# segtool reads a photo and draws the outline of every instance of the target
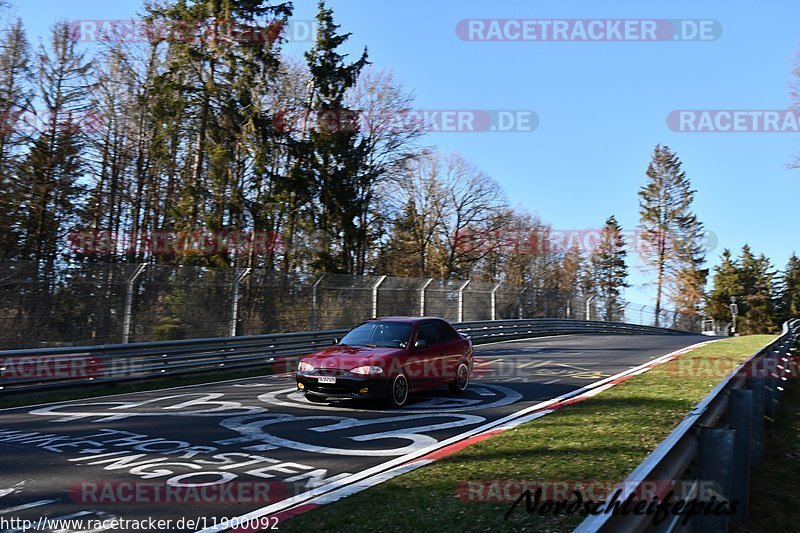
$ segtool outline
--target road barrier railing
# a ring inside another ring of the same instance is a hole
[[[29,392],[49,391],[67,388],[94,386],[172,376],[183,376],[205,372],[271,368],[273,373],[293,371],[299,357],[332,344],[335,339],[344,335],[349,330],[328,330],[324,331],[272,334],[251,336],[162,341],[140,343],[0,351],[0,396]],[[622,323],[556,319],[518,319],[458,323],[454,326],[476,344],[554,335],[581,334],[661,334],[688,335],[685,331]]]
[[[785,322],[780,336],[742,363],[721,382],[684,418],[670,435],[618,486],[620,503],[630,498],[633,503],[646,500],[643,495],[656,495],[667,511],[656,521],[654,512],[648,514],[646,505],[636,513],[629,507],[628,513],[615,512],[607,504],[598,514],[590,515],[575,529],[575,533],[656,531],[663,532],[683,530],[711,532],[727,532],[731,523],[744,523],[748,513],[750,471],[763,463],[765,427],[774,417],[787,380],[791,377],[800,337],[800,319]],[[664,499],[674,490],[667,504]]]

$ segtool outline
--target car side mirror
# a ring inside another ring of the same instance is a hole
[[[340,344],[341,340],[340,338],[334,338],[333,340],[333,344],[336,345]]]
[[[428,347],[426,346],[428,345],[426,340],[423,340],[419,339],[421,340],[416,340],[414,344],[414,348],[418,348],[419,349],[424,348]]]

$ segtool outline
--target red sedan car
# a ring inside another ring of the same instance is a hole
[[[387,399],[398,408],[406,403],[410,393],[447,384],[452,392],[462,392],[467,389],[473,365],[472,344],[468,338],[459,333],[445,320],[438,318],[387,317],[368,321],[354,328],[335,345],[304,357],[299,363],[296,375],[297,387],[309,401],[322,402],[332,399],[373,398]]]

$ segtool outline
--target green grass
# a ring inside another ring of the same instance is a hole
[[[422,533],[429,531],[570,531],[582,520],[580,516],[542,516],[524,513],[524,504],[505,521],[504,516],[510,507],[508,503],[463,502],[457,496],[457,484],[471,480],[623,480],[672,430],[687,413],[721,380],[721,376],[701,373],[690,378],[681,377],[672,362],[635,377],[597,396],[473,445],[453,455],[345,499],[299,516],[280,525],[281,531],[414,531]],[[725,339],[683,355],[697,363],[721,362],[724,368],[741,361],[775,337],[766,335]]]
[[[157,378],[136,382],[79,387],[67,389],[59,392],[27,393],[0,399],[0,408],[6,408],[79,399],[93,398],[111,395],[162,389],[167,388],[215,382],[236,379],[262,376],[273,374],[272,367],[265,366],[261,368],[224,372],[203,372],[182,377]]]
[[[749,517],[745,525],[733,528],[738,533],[766,531],[777,533],[797,531],[800,523],[800,508],[797,495],[797,482],[800,477],[800,388],[795,379],[790,379],[789,383],[780,405],[774,425],[768,426],[765,447],[765,461],[763,465],[753,469],[750,488],[750,498]]]

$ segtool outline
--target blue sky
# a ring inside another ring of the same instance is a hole
[[[366,44],[375,67],[390,69],[415,95],[419,109],[533,109],[539,117],[539,128],[529,133],[453,133],[429,135],[425,142],[447,150],[458,150],[497,179],[513,204],[535,213],[559,230],[598,228],[609,214],[615,214],[625,229],[634,229],[638,221],[637,189],[644,183],[646,166],[656,143],[667,144],[678,153],[697,193],[696,213],[719,241],[708,257],[713,267],[723,247],[738,249],[746,242],[782,268],[792,251],[800,251],[791,229],[800,192],[800,170],[786,167],[800,148],[798,133],[686,133],[670,131],[665,118],[675,109],[785,109],[790,103],[791,63],[800,43],[800,3],[795,0],[776,0],[762,4],[740,1],[673,1],[666,5],[629,1],[597,2],[592,0],[550,1],[406,0],[402,2],[328,0],[338,23],[353,34],[348,45],[355,55]],[[573,19],[716,19],[723,29],[719,38],[713,41],[659,42],[465,42],[454,31],[459,20],[470,18]],[[16,0],[15,14],[21,16],[34,43],[57,20],[134,18],[141,6],[140,0]],[[643,285],[650,278],[633,267],[628,299],[649,304],[653,290]],[[316,1],[295,1],[295,18],[313,19]],[[289,53],[299,55],[306,44],[291,44]]]

